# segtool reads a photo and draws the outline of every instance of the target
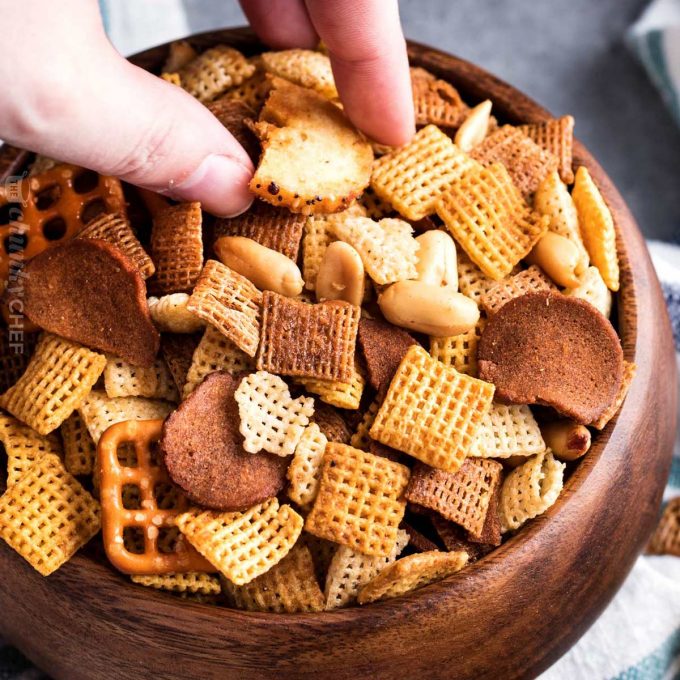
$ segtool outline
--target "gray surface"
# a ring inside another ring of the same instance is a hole
[[[623,194],[645,233],[651,237],[680,240],[680,133],[641,67],[623,45],[623,35],[650,0],[468,0],[400,0],[402,19],[407,37],[448,51],[475,62],[521,89],[556,114],[571,113],[576,117],[576,133],[598,158]],[[245,23],[243,15],[233,0],[183,0],[189,9],[190,23],[193,31]]]

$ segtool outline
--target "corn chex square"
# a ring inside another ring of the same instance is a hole
[[[0,413],[0,441],[3,445],[7,456],[7,487],[11,487],[32,464],[37,459],[49,454],[53,454],[62,457],[62,448],[58,437],[55,432],[44,436],[14,418]]]
[[[243,448],[247,451],[254,454],[263,450],[276,455],[285,456],[293,454],[314,412],[314,399],[303,396],[293,399],[285,382],[278,376],[262,371],[258,371],[243,378],[235,392],[234,396],[239,408],[240,422],[240,431],[244,438]]]
[[[256,364],[258,369],[282,375],[350,382],[353,376],[356,341],[361,311],[359,307],[340,301],[328,301],[312,305],[285,297],[270,291],[264,291],[263,299],[262,329]]]
[[[482,333],[486,324],[486,319],[481,316],[476,325],[467,332],[454,336],[430,338],[430,353],[432,357],[455,369],[459,372],[474,377],[478,376],[477,349]]]
[[[178,516],[177,525],[182,533],[193,546],[230,581],[236,585],[244,585],[269,570],[286,556],[296,542],[302,530],[303,520],[289,505],[280,506],[275,497],[242,512],[225,512],[193,510]]]
[[[159,400],[154,400],[138,397],[127,397],[109,398],[103,390],[92,390],[80,406],[78,410],[84,422],[93,441],[97,444],[102,434],[112,425],[119,422],[137,420],[149,420],[164,419],[174,408],[173,404]]]
[[[324,599],[317,580],[313,561],[309,548],[298,542],[282,560],[268,571],[245,585],[237,586],[224,578],[223,585],[231,604],[240,610],[257,611],[279,613],[318,612],[324,609]]]
[[[550,291],[559,291],[551,280],[538,266],[532,264],[529,268],[499,282],[482,295],[480,300],[483,310],[490,316],[496,313],[507,303],[511,300],[531,292]]]
[[[215,327],[208,325],[198,345],[193,353],[183,389],[183,398],[187,397],[204,379],[209,374],[223,369],[233,374],[242,371],[251,371],[254,367],[253,360]]]
[[[188,310],[215,327],[248,355],[254,357],[259,343],[262,294],[248,279],[215,260],[208,260],[203,270],[187,305]]]
[[[46,435],[58,428],[85,399],[104,369],[106,362],[105,356],[70,341],[45,332],[40,340],[25,372],[15,385],[0,396],[0,406],[41,434]]]
[[[508,275],[516,264],[528,254],[548,228],[550,217],[536,213],[530,209],[515,186],[505,167],[498,163],[485,167],[478,166],[467,172],[457,181],[453,182],[440,198],[437,204],[437,212],[451,233],[472,261],[489,277],[497,281]]]
[[[543,513],[555,503],[563,487],[563,476],[566,465],[556,460],[550,450],[546,451],[530,458],[524,463],[511,471],[504,481],[501,490],[499,508],[502,533],[518,529],[527,521]]]
[[[96,447],[81,416],[77,410],[62,424],[60,431],[63,443],[65,468],[73,475],[88,475],[93,474],[96,457]]]
[[[513,456],[529,456],[545,451],[546,445],[542,437],[540,429],[528,405],[507,405],[494,403],[484,417],[479,432],[478,437],[469,454],[471,456],[482,458],[507,458]]]
[[[331,229],[337,238],[348,243],[359,253],[367,273],[373,281],[379,284],[387,284],[402,280],[417,278],[416,264],[418,260],[417,253],[420,244],[412,237],[413,230],[410,224],[402,220],[393,218],[385,218],[377,222],[367,217],[339,214],[341,215],[329,218]]]
[[[318,490],[321,465],[328,440],[316,423],[311,423],[305,429],[298,443],[288,469],[287,474],[289,484],[287,492],[290,499],[304,509],[314,501]]]
[[[386,568],[376,577],[362,588],[358,596],[358,604],[365,604],[376,601],[400,596],[429,584],[443,579],[461,570],[467,565],[469,557],[467,552],[451,552],[429,551],[408,556],[398,560]]]
[[[529,196],[534,193],[544,178],[551,172],[557,169],[559,161],[553,154],[544,150],[529,137],[520,128],[509,125],[505,125],[490,134],[469,153],[472,158],[486,167],[496,163],[502,163],[508,171],[514,183],[524,196]]]
[[[368,555],[389,555],[397,541],[399,524],[403,518],[406,503],[401,497],[410,477],[408,468],[385,458],[338,443],[328,443],[323,460],[319,488],[313,507],[306,520],[305,528],[309,533],[346,546]]]
[[[179,401],[179,394],[171,373],[162,359],[156,359],[149,368],[136,367],[121,359],[114,357],[108,357],[104,375],[105,391],[109,398],[135,396],[159,399],[175,402]]]
[[[396,373],[369,433],[370,437],[386,445],[408,454],[434,467],[451,472],[457,471],[468,454],[476,438],[484,416],[490,408],[494,393],[494,385],[460,373],[432,357],[422,348],[414,345],[408,351]]]
[[[159,298],[155,297],[148,298],[149,311],[153,322],[160,332],[186,334],[198,332],[205,326],[205,322],[187,309],[190,296],[186,293],[172,293]]]
[[[433,125],[428,125],[416,133],[411,142],[395,151],[385,155],[375,161],[371,182],[371,186],[377,196],[388,203],[401,215],[410,220],[419,220],[435,212],[435,206],[442,192],[466,171],[475,166],[475,162],[455,145],[447,135]]]
[[[415,465],[406,493],[406,498],[412,503],[434,510],[447,519],[461,525],[474,537],[480,537],[484,527],[486,516],[492,496],[500,480],[502,472],[501,464],[492,460],[478,460],[468,459],[457,472],[452,473],[439,470],[420,464]]]
[[[619,264],[616,243],[616,231],[612,214],[599,189],[585,166],[580,166],[577,171],[572,196],[577,210],[582,238],[593,265],[597,267],[608,288],[614,292],[618,291],[620,282]]]
[[[92,538],[100,529],[100,506],[64,468],[60,459],[52,454],[46,454],[35,460],[15,484],[10,487],[0,498],[0,536],[35,569],[44,576],[49,575],[70,559],[75,552]]]
[[[373,579],[385,568],[394,562],[409,542],[409,536],[405,530],[400,528],[395,546],[387,556],[368,556],[345,546],[341,546],[335,551],[328,568],[324,593],[326,611],[346,606],[354,602],[361,588]]]

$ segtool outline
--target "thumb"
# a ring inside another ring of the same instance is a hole
[[[21,139],[7,137],[8,141],[65,161],[75,163],[181,200],[201,202],[204,209],[219,216],[234,216],[246,210],[253,200],[247,186],[253,172],[252,162],[244,150],[208,109],[180,88],[162,80],[129,63],[113,50],[104,48],[83,68],[82,63],[73,74],[64,74],[37,98],[34,112],[17,126]]]

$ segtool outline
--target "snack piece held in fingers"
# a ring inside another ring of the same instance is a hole
[[[278,376],[263,371],[259,371],[242,378],[236,390],[234,396],[238,406],[240,421],[239,429],[244,438],[243,448],[252,454],[264,451],[281,456],[292,455],[314,411],[314,399],[303,396],[293,399],[286,383]]]
[[[586,167],[581,165],[577,171],[572,196],[577,210],[582,238],[593,265],[597,267],[608,288],[614,292],[619,291],[619,265],[616,244],[616,232],[612,214],[608,206]]]
[[[279,505],[277,498],[272,498],[243,512],[219,512],[194,509],[181,515],[177,520],[178,527],[187,540],[217,568],[223,576],[237,586],[244,585],[269,570],[286,556],[295,544],[302,530],[303,520],[289,505]]]
[[[117,356],[136,366],[151,366],[159,349],[159,336],[151,320],[146,300],[146,289],[138,270],[117,248],[102,240],[76,239],[36,256],[25,266],[24,309],[28,318],[43,328],[62,337]]]
[[[291,49],[274,52],[265,52],[260,55],[262,65],[266,72],[285,79],[303,87],[312,89],[328,99],[335,99],[339,96],[335,85],[329,57],[319,52],[303,49]]]
[[[155,575],[197,571],[214,571],[213,567],[190,547],[180,541],[173,541],[172,550],[161,549],[162,533],[174,529],[176,517],[188,508],[188,501],[170,482],[166,471],[158,459],[154,448],[161,435],[162,420],[122,421],[110,427],[99,440],[97,455],[97,469],[102,507],[102,525],[104,545],[108,558],[115,567],[124,573],[142,575]],[[126,530],[138,530],[141,541],[139,553],[131,551],[125,540]],[[134,450],[133,459],[129,461],[121,460],[120,452],[125,446]],[[138,495],[134,508],[126,499],[126,493],[132,486]]]
[[[42,335],[25,373],[21,377],[10,389],[0,396],[0,406],[7,411],[42,435],[48,434],[58,428],[85,400],[106,366],[106,357],[65,339],[47,333]]]
[[[103,214],[87,224],[84,229],[78,232],[78,238],[101,240],[108,242],[119,250],[135,265],[143,279],[147,279],[155,273],[155,267],[153,262],[141,245],[134,233],[127,217],[124,213]]]
[[[35,569],[44,576],[51,574],[67,561],[100,530],[100,506],[72,475],[65,470],[61,461],[56,455],[47,454],[35,460],[22,476],[0,498],[0,536]]]
[[[548,228],[549,218],[532,210],[522,197],[505,167],[498,162],[487,167],[475,166],[447,187],[437,202],[437,213],[453,236],[472,261],[489,277],[497,281],[508,275],[516,264],[528,254]]]
[[[187,64],[178,72],[184,89],[200,101],[209,102],[233,87],[238,86],[255,73],[255,67],[239,51],[231,47],[222,44],[207,50]]]
[[[465,461],[460,469],[454,473],[435,469],[421,463],[414,467],[405,495],[410,502],[435,511],[447,519],[461,525],[475,538],[481,537],[492,496],[501,479],[502,465],[495,460],[474,460],[470,459]]]
[[[368,379],[372,387],[378,392],[387,388],[402,360],[411,345],[417,344],[416,340],[405,331],[383,321],[376,319],[362,318],[359,324],[358,343],[366,363]]]
[[[192,202],[166,206],[154,215],[150,243],[150,253],[156,268],[155,274],[149,281],[149,291],[155,295],[162,295],[181,292],[190,293],[198,280],[203,266],[202,214],[200,202]]]
[[[567,184],[572,184],[574,180],[574,173],[572,165],[574,119],[570,114],[557,119],[550,119],[543,122],[519,126],[520,130],[545,151],[557,158],[559,162],[558,169],[560,179]]]
[[[464,552],[447,552],[431,551],[407,556],[398,560],[381,571],[379,575],[360,590],[357,600],[359,604],[363,604],[399,596],[445,578],[459,571],[468,564],[468,554]]]
[[[250,185],[252,192],[273,205],[285,206],[294,212],[309,214],[335,212],[347,207],[364,191],[370,180],[373,157],[371,146],[352,125],[341,110],[317,93],[275,77],[272,90],[254,128],[260,138],[263,150],[258,167]]]
[[[508,403],[547,405],[583,424],[588,424],[598,419],[614,401],[619,391],[623,375],[623,354],[618,336],[610,323],[589,304],[579,299],[549,292],[538,292],[516,298],[505,305],[487,323],[479,345],[478,357],[480,378],[495,384],[497,398]]]
[[[268,571],[245,585],[237,586],[227,579],[223,579],[223,587],[228,599],[237,609],[281,613],[318,612],[324,610],[324,598],[316,578],[313,560],[309,548],[298,542],[282,560]]]
[[[249,356],[254,357],[259,343],[262,294],[248,279],[216,260],[208,260],[203,269],[187,304],[187,310],[194,314],[216,328]]]
[[[534,193],[547,174],[557,169],[558,165],[558,159],[550,153],[544,150],[538,145],[519,128],[509,125],[504,125],[487,137],[470,152],[470,157],[488,167],[495,163],[502,163],[507,169],[514,183],[525,197]]]
[[[249,238],[238,236],[226,236],[218,238],[214,245],[215,252],[220,261],[236,272],[247,278],[260,290],[269,290],[288,297],[296,297],[302,292],[304,285],[301,273],[295,262],[277,251],[266,247]]]
[[[101,176],[94,172],[74,165],[60,164],[22,181],[18,187],[21,195],[12,197],[9,183],[0,187],[0,209],[11,203],[16,204],[15,211],[20,212],[17,202],[21,202],[20,219],[13,218],[0,226],[0,240],[8,245],[0,250],[0,283],[6,282],[10,273],[10,264],[14,267],[17,263],[28,261],[40,253],[63,243],[74,237],[85,225],[102,213],[125,213],[125,200],[119,179]],[[18,233],[15,226],[18,220],[22,226],[22,232]]]
[[[275,495],[282,489],[285,482],[287,462],[284,458],[266,453],[251,454],[245,451],[239,429],[239,413],[234,394],[240,380],[222,370],[209,375],[167,419],[164,425],[160,444],[168,471],[172,479],[194,502],[206,507],[229,511],[244,510]]]
[[[451,139],[434,125],[429,125],[419,131],[408,144],[376,160],[371,179],[371,186],[377,196],[392,205],[401,215],[410,220],[420,220],[435,212],[435,207],[441,195],[451,183],[476,165],[470,157],[455,146]]]
[[[7,459],[7,475],[6,484],[9,489],[31,466],[36,460],[46,455],[53,454],[62,457],[62,446],[57,434],[41,435],[31,428],[10,416],[0,413],[0,441],[4,448]]]
[[[400,529],[394,547],[387,556],[369,556],[345,546],[339,546],[333,555],[329,565],[325,583],[324,595],[325,599],[325,609],[330,610],[345,606],[354,602],[362,586],[374,579],[384,568],[395,562],[409,542],[409,536],[405,530]]]
[[[507,476],[502,486],[499,505],[502,533],[518,529],[527,521],[543,513],[554,504],[562,489],[565,464],[556,460],[549,450],[531,458],[527,462],[516,468]]]
[[[263,309],[260,340],[257,357],[257,369],[283,375],[349,382],[353,377],[355,348],[361,308],[341,301],[330,301],[312,305],[265,291],[263,295]]]
[[[406,504],[402,497],[409,478],[408,467],[342,444],[328,443],[323,460],[319,488],[313,507],[305,522],[305,530],[316,536],[345,545],[368,555],[389,556],[398,538],[398,527],[403,517]]]
[[[215,224],[214,230],[216,239],[225,236],[239,236],[251,239],[268,248],[279,252],[293,261],[297,261],[300,244],[307,217],[291,212],[285,208],[278,208],[256,199],[250,209],[241,215],[233,218],[219,218]]]
[[[490,408],[494,393],[494,385],[463,374],[433,358],[420,346],[414,345],[409,348],[394,377],[369,433],[371,437],[384,444],[415,457],[433,467],[454,473],[459,469],[474,443],[485,414]]]

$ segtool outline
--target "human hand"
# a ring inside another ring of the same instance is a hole
[[[0,0],[0,12],[6,24],[18,29],[6,32],[0,47],[0,83],[4,91],[0,103],[0,137],[10,143],[89,168],[180,199],[201,201],[205,210],[221,216],[237,215],[247,209],[253,198],[247,187],[253,171],[252,161],[233,137],[202,104],[180,89],[125,61],[107,40],[95,0],[62,0],[58,3],[46,3],[39,0]],[[338,88],[349,117],[372,138],[387,144],[405,143],[414,131],[413,114],[406,54],[396,0],[339,0],[332,3],[315,0],[241,0],[246,13],[263,40],[274,47],[314,46],[321,35],[329,48]]]

